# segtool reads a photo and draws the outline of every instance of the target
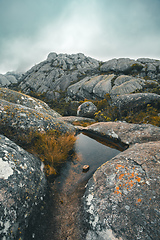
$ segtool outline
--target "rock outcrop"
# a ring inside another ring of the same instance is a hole
[[[41,161],[21,148],[4,136],[0,135],[0,239],[4,239],[8,240],[15,239],[23,239],[24,231],[28,224],[30,217],[35,214],[40,210],[37,207],[42,201],[44,197],[46,189],[46,180],[43,171],[43,165]]]
[[[33,92],[37,94],[44,94],[49,100],[60,99],[63,92],[67,92],[66,97],[69,96],[71,100],[96,99],[103,99],[106,93],[113,95],[120,95],[132,93],[138,90],[143,90],[143,88],[149,85],[152,89],[153,85],[159,88],[160,76],[160,61],[152,59],[142,58],[135,60],[127,58],[113,59],[106,62],[101,62],[95,59],[88,57],[81,53],[69,55],[67,54],[62,54],[50,53],[46,60],[34,66],[21,77],[18,87],[25,93],[29,94]],[[9,86],[5,84],[1,86]]]
[[[47,58],[48,59],[33,67],[27,72],[22,76],[20,87],[24,93],[30,93],[31,90],[37,93],[46,93],[49,98],[56,98],[56,94],[60,91],[65,91],[68,87],[70,85],[74,82],[76,82],[83,78],[87,73],[93,75],[94,71],[99,67],[99,61],[96,60],[89,57],[87,57],[83,54],[79,53],[80,54],[71,54],[73,55],[61,54],[57,55],[56,53],[50,53]]]
[[[132,147],[121,153],[100,167],[89,181],[87,187],[84,198],[84,206],[86,214],[86,224],[88,224],[88,230],[86,240],[124,240],[128,239],[132,240],[139,239],[158,239],[160,235],[159,222],[160,217],[159,214],[159,187],[160,181],[159,177],[160,171],[160,153],[159,149],[160,141],[155,142],[151,142],[140,144],[136,144]]]
[[[37,111],[39,111],[45,114],[49,114],[51,116],[55,118],[60,117],[62,116],[48,106],[46,103],[40,100],[29,96],[22,93],[5,88],[0,88],[0,99],[2,99],[9,102],[21,105],[25,107],[27,107],[33,109]]]
[[[86,236],[86,240],[121,240],[132,239],[130,240],[140,239],[144,240],[148,239],[158,239],[160,234],[159,225],[159,221],[160,217],[159,212],[159,188],[160,180],[159,176],[160,172],[160,152],[159,148],[160,144],[160,128],[146,124],[130,124],[122,122],[109,122],[105,123],[96,123],[83,129],[84,130],[89,133],[96,134],[105,138],[111,138],[112,142],[118,139],[124,143],[129,145],[129,148],[101,166],[94,174],[92,178],[88,182],[85,194],[83,198],[84,204],[85,223],[87,226],[88,231]]]
[[[72,133],[76,132],[74,126],[57,118],[62,116],[54,111],[55,110],[50,109],[48,105],[41,101],[30,97],[26,95],[5,89],[0,89],[0,97],[3,99],[0,99],[0,133],[5,135],[10,138],[17,143],[21,140],[22,135],[27,137],[30,132],[42,131],[42,132],[50,130],[58,131],[59,132],[64,133],[68,132]],[[3,100],[5,99],[10,101]]]
[[[121,141],[121,142],[130,146],[136,143],[144,143],[150,141],[156,141],[160,140],[160,127],[157,127],[150,124],[131,124],[124,122],[100,122],[91,125],[83,129],[83,131],[112,140],[113,141]]]
[[[113,72],[117,73],[134,74],[138,75],[140,77],[148,77],[151,79],[160,79],[160,62],[159,60],[144,58],[140,58],[135,61],[135,60],[127,58],[121,58],[117,59],[113,59],[103,63],[100,69],[103,72]]]

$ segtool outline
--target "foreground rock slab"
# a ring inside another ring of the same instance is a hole
[[[23,239],[24,231],[28,224],[28,222],[31,216],[37,213],[38,210],[37,205],[42,202],[44,195],[45,195],[46,181],[43,171],[43,166],[41,161],[21,148],[4,136],[0,135],[0,239],[6,240],[19,239]]]
[[[136,144],[104,164],[98,169],[88,183],[84,198],[84,206],[86,218],[86,224],[88,224],[88,230],[86,240],[124,240],[129,239],[131,240],[140,239],[144,240],[159,239],[160,234],[160,230],[159,226],[160,222],[160,217],[159,206],[160,200],[159,196],[160,172],[160,141],[155,142],[151,142],[140,144]]]

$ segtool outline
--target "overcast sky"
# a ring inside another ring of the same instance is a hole
[[[76,53],[81,52],[88,56],[105,61],[113,58],[126,57],[136,59],[140,57],[146,57],[160,59],[160,0],[0,0],[0,73],[4,73],[8,71],[26,71],[32,66],[46,59],[49,52],[66,53]]]

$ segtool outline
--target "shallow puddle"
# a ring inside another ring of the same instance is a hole
[[[82,205],[81,200],[85,190],[85,186],[88,180],[93,174],[98,167],[118,154],[122,148],[119,146],[111,143],[103,144],[94,139],[87,136],[81,133],[77,137],[75,146],[76,157],[72,161],[68,161],[62,168],[58,177],[53,182],[49,182],[48,195],[45,200],[45,206],[36,220],[36,224],[34,226],[30,225],[27,231],[25,239],[26,240],[34,239],[39,240],[81,240],[85,239],[85,231],[86,233],[85,225],[83,225],[83,216]],[[85,173],[82,171],[83,165],[87,165],[86,164],[90,166],[89,171]]]

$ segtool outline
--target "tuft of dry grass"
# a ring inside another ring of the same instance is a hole
[[[71,154],[73,149],[76,138],[74,135],[68,134],[61,134],[51,130],[47,132],[30,132],[28,136],[25,140],[25,146],[24,146],[27,151],[33,154],[39,158],[44,162],[45,166],[45,171],[47,176],[54,174],[54,175],[57,174],[57,170],[60,166],[63,162],[64,163]]]

